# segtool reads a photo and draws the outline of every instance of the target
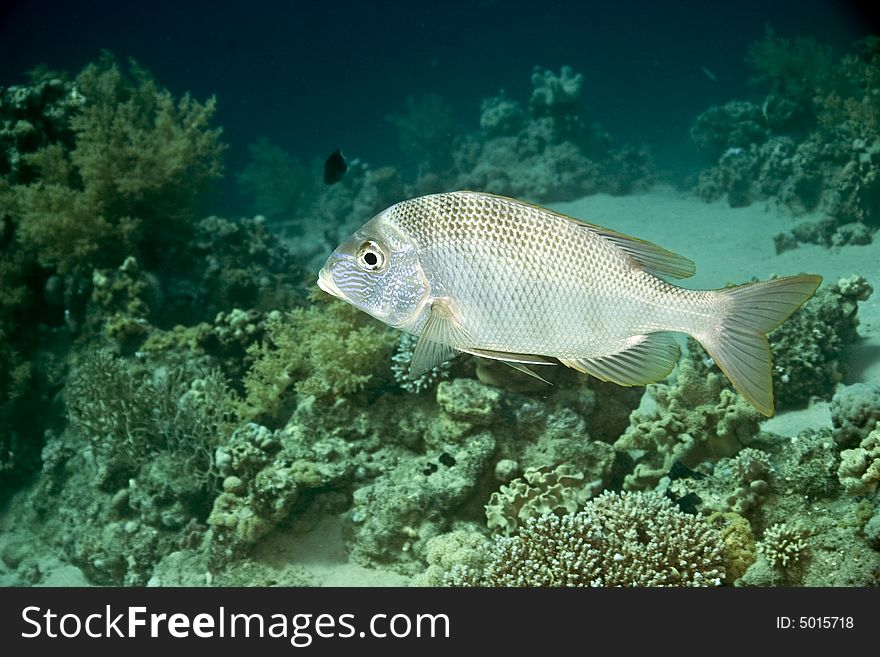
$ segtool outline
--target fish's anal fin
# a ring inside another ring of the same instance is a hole
[[[421,333],[414,349],[409,371],[409,378],[415,378],[448,360],[452,359],[470,343],[469,337],[456,319],[452,305],[448,299],[438,298],[432,301],[429,317]]]
[[[666,377],[673,369],[680,355],[680,351],[676,342],[668,333],[653,333],[651,334],[634,336],[623,350],[609,356],[576,359],[560,358],[562,364],[605,381],[609,381],[624,386],[640,386],[659,381]]]

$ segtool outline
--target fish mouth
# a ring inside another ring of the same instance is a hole
[[[326,268],[322,268],[319,272],[317,283],[320,289],[333,296],[342,299],[346,298],[333,280]]]

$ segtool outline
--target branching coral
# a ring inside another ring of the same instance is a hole
[[[724,577],[724,541],[716,529],[705,521],[678,511],[667,498],[651,493],[606,493],[586,503],[582,511],[560,517],[552,514],[532,518],[511,537],[495,536],[486,566],[480,571],[470,565],[452,567],[446,578],[446,584],[480,586],[718,586]]]
[[[765,531],[763,540],[759,543],[757,548],[759,553],[763,554],[771,568],[776,568],[784,570],[798,563],[803,559],[807,545],[802,531],[783,523],[778,523],[770,527]]]
[[[110,490],[159,452],[175,454],[180,471],[203,482],[204,486],[211,489],[216,474],[213,451],[221,437],[235,425],[234,404],[231,394],[217,372],[187,377],[183,371],[167,372],[152,381],[135,375],[125,361],[105,352],[94,352],[85,358],[67,385],[65,395],[73,428],[88,440],[98,458],[100,486]]]

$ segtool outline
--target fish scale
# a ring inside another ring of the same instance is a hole
[[[577,358],[617,353],[634,331],[685,329],[662,320],[664,306],[692,303],[693,292],[672,287],[633,268],[623,255],[563,217],[529,206],[512,207],[496,197],[461,194],[422,197],[398,204],[386,219],[414,237],[424,250],[421,262],[437,293],[455,299],[462,310],[462,324],[484,349]],[[426,215],[437,217],[432,223],[419,220]],[[512,211],[525,208],[519,216]]]
[[[668,376],[678,357],[678,346],[668,332],[684,332],[700,342],[738,391],[764,415],[773,415],[773,394],[770,347],[766,336],[815,292],[822,278],[814,275],[792,276],[717,290],[690,290],[670,283],[665,278],[686,278],[694,273],[693,262],[651,243],[513,199],[477,192],[452,192],[419,197],[397,203],[375,216],[333,251],[319,274],[318,286],[388,324],[419,336],[409,373],[414,377],[461,352],[504,361],[521,370],[528,364],[560,364],[621,385],[644,385]]]

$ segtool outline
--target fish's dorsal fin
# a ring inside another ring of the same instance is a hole
[[[564,219],[611,242],[629,255],[639,267],[654,275],[678,278],[687,278],[693,276],[696,270],[695,263],[687,258],[648,241],[637,238],[594,224],[524,201],[490,193],[462,190],[451,194],[474,195],[495,198],[529,207],[540,212]]]
[[[649,273],[658,276],[667,276],[675,278],[687,278],[694,275],[696,268],[695,263],[691,260],[648,241],[633,237],[596,225],[563,215],[560,215],[595,234],[611,242],[625,252],[642,268]]]
[[[583,358],[577,359],[559,358],[562,364],[605,381],[609,381],[624,386],[638,386],[656,382],[666,377],[673,369],[680,355],[680,351],[677,344],[669,334],[661,333],[654,333],[645,335],[634,336],[631,340],[631,344],[615,354],[594,358]]]
[[[444,362],[453,358],[468,345],[472,343],[467,333],[457,320],[450,300],[445,298],[437,298],[432,301],[428,319],[421,333],[414,349],[409,371],[409,378],[415,378],[439,365]]]

